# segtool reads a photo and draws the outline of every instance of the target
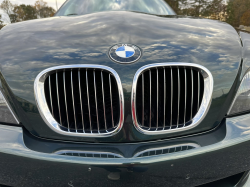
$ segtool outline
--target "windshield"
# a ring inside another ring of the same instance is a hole
[[[61,16],[82,15],[96,12],[111,11],[130,11],[141,12],[150,14],[163,15],[175,15],[174,11],[171,9],[169,5],[162,0],[68,0],[60,9],[55,16]]]

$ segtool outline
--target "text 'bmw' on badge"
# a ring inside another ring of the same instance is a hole
[[[113,46],[112,46],[109,51],[109,55],[112,60],[116,62],[123,63],[132,63],[138,61],[141,57],[141,52],[140,48],[134,45],[130,44],[117,44]]]

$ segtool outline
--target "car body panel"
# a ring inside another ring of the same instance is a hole
[[[112,159],[86,158],[60,155],[35,151],[27,148],[24,141],[24,130],[20,127],[13,127],[0,125],[0,158],[5,161],[0,163],[2,169],[0,173],[0,183],[15,186],[33,186],[38,183],[41,186],[66,186],[71,183],[76,186],[78,186],[88,181],[87,185],[91,186],[101,184],[101,186],[115,184],[121,186],[125,186],[133,183],[142,186],[148,185],[153,186],[165,185],[172,186],[195,186],[227,177],[250,169],[248,157],[250,156],[250,152],[249,141],[250,141],[249,126],[250,115],[248,114],[243,116],[226,119],[224,126],[226,127],[226,134],[225,138],[217,143],[186,151],[164,155],[141,158],[126,158]],[[120,181],[115,181],[109,180],[107,176],[112,172],[119,172],[120,176]],[[12,165],[16,167],[13,171]]]
[[[97,142],[134,142],[164,139],[209,131],[219,125],[227,112],[233,99],[238,84],[242,57],[242,48],[239,36],[233,27],[227,24],[212,20],[175,16],[159,16],[125,11],[117,12],[109,12],[95,13],[82,16],[62,17],[57,17],[19,23],[5,27],[0,33],[1,47],[0,45],[1,79],[3,92],[9,93],[10,102],[22,124],[34,135],[45,138],[74,141]],[[114,69],[120,76],[123,88],[125,101],[124,125],[122,130],[114,136],[103,138],[69,137],[57,134],[48,127],[40,116],[36,105],[34,93],[34,81],[37,75],[46,68],[62,65],[72,65],[74,64],[96,64],[108,66]],[[199,64],[205,67],[212,73],[214,80],[213,100],[208,114],[199,126],[184,132],[162,135],[146,136],[137,131],[133,125],[131,113],[131,91],[133,78],[137,70],[143,66],[154,63],[165,63],[168,62],[182,62]],[[129,43],[139,46],[142,50],[142,57],[138,62],[130,64],[121,64],[113,62],[108,56],[109,48],[118,43]]]

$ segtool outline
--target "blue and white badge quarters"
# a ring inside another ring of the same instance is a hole
[[[109,50],[109,55],[112,60],[116,62],[125,63],[131,63],[136,61],[140,59],[141,55],[141,51],[137,46],[130,44],[116,44],[115,46],[111,47],[110,52]]]

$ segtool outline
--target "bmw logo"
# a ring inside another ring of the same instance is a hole
[[[109,56],[113,61],[121,63],[132,63],[138,61],[141,57],[141,52],[140,48],[134,45],[130,44],[116,44],[116,45],[111,47],[109,51]]]

